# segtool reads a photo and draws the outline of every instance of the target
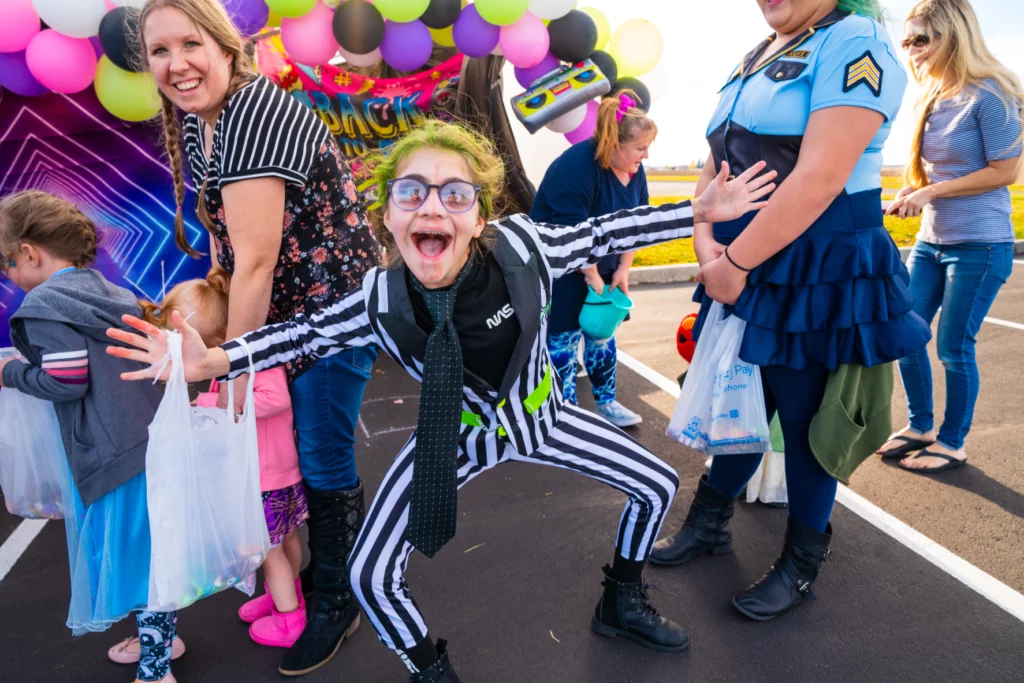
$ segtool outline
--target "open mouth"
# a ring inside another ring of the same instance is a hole
[[[201,82],[201,79],[194,79],[182,82],[174,84],[174,86],[179,92],[184,93],[190,92],[198,88]]]
[[[418,251],[421,256],[427,259],[435,259],[440,257],[452,242],[453,236],[441,231],[431,230],[416,231],[412,236],[412,240]]]

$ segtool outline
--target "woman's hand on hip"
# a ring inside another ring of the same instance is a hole
[[[697,282],[702,283],[708,296],[719,303],[730,305],[736,302],[745,288],[747,280],[747,273],[733,266],[725,256],[722,256],[702,266],[696,277]]]

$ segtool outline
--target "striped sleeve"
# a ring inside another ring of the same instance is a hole
[[[1021,136],[1022,130],[1022,112],[1020,103],[1011,96],[1001,97],[987,88],[979,88],[976,112],[986,162],[998,161],[1018,157],[1022,154]],[[998,84],[992,83],[988,86],[998,89]]]
[[[230,99],[222,121],[218,123],[219,130],[214,154],[219,160],[219,181],[221,186],[233,182],[264,177],[279,177],[288,182],[301,186],[306,184],[310,169],[322,145],[331,138],[329,130],[316,114],[264,77],[260,77],[234,94]]]
[[[556,279],[567,273],[592,265],[608,254],[631,251],[654,244],[693,236],[693,212],[689,201],[659,206],[643,206],[589,219],[575,226],[559,226],[542,223],[533,223],[526,215],[517,215],[510,218],[523,228],[537,233],[538,241],[549,263],[552,278]]]
[[[41,362],[39,366],[23,361],[14,361],[4,367],[2,380],[5,385],[41,399],[53,402],[63,402],[77,400],[85,396],[89,388],[89,357],[85,338],[69,326],[52,321],[31,319],[25,321],[25,335],[38,352]]]
[[[312,315],[299,314],[289,321],[266,326],[240,337],[248,344],[256,372],[283,365],[302,356],[326,357],[350,348],[378,344],[377,339],[370,326],[363,290],[358,288],[341,300],[324,310]],[[228,376],[217,379],[232,379],[249,371],[249,357],[238,338],[222,345],[230,360],[230,370]]]

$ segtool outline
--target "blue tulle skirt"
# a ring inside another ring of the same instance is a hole
[[[909,274],[901,260],[898,249],[883,225],[880,190],[838,196],[826,211],[799,238],[750,273],[745,289],[735,304],[726,309],[747,323],[739,354],[742,360],[761,366],[779,365],[797,369],[818,365],[832,370],[842,364],[870,366],[897,360],[925,346],[931,337],[929,326],[913,310],[913,300],[908,288]],[[736,221],[714,224],[714,237],[719,243],[730,245],[756,215],[750,214]],[[700,285],[693,298],[703,305],[693,330],[696,339],[712,302]]]
[[[70,564],[71,600],[67,623],[75,635],[105,630],[134,611],[145,610],[148,600],[150,556],[150,533],[148,516],[146,476],[143,472],[86,507],[72,482],[65,496],[65,523]]]

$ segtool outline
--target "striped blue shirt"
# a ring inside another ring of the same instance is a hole
[[[956,179],[983,169],[991,162],[1021,156],[1023,146],[1018,142],[1022,129],[1020,106],[1009,112],[1001,99],[988,89],[973,87],[956,97],[938,102],[929,117],[924,136],[922,154],[930,180],[934,183]],[[1011,215],[1011,200],[1008,188],[1001,188],[976,195],[936,199],[924,208],[918,240],[935,244],[955,244],[969,242],[1002,243],[1015,241]],[[985,85],[998,90],[996,82],[989,79]]]

